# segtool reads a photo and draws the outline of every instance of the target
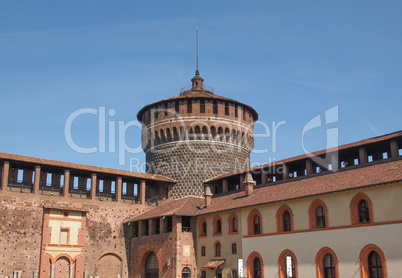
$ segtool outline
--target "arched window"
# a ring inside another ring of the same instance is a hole
[[[260,228],[260,218],[257,214],[254,218],[254,234],[259,234],[261,233]]]
[[[228,219],[229,233],[230,234],[237,234],[238,232],[238,219],[236,215],[237,214],[232,213],[229,217]]]
[[[219,219],[216,223],[216,234],[221,234],[222,232],[222,225],[220,220]]]
[[[201,138],[201,129],[198,125],[196,126],[195,127],[195,136],[197,140],[200,140]]]
[[[316,210],[316,222],[317,228],[319,228],[326,227],[325,216],[324,210],[322,206],[319,206]]]
[[[222,234],[222,221],[220,217],[219,216],[215,216],[214,220],[213,221],[213,226],[214,236],[218,236]]]
[[[255,209],[250,212],[250,213],[247,220],[248,224],[248,234],[251,235],[257,235],[262,233],[262,218],[260,212],[256,209]]]
[[[286,231],[291,231],[291,219],[289,211],[286,210],[283,214],[283,231],[288,232]]]
[[[366,194],[362,193],[357,193],[353,198],[350,205],[351,213],[352,225],[361,224],[372,222],[373,222],[372,204],[370,199]]]
[[[336,256],[332,249],[331,249],[327,247],[323,247],[317,254],[316,259],[317,273],[317,277],[320,278],[337,278],[339,277],[338,270],[338,261]]]
[[[199,237],[206,237],[207,235],[207,224],[205,218],[201,218],[203,219],[200,219],[198,226],[199,224]]]
[[[262,277],[262,271],[261,262],[259,258],[258,257],[254,259],[253,266],[253,278],[258,278]]]
[[[368,244],[370,245],[365,246],[360,253],[359,257],[361,272],[361,278],[380,278],[387,277],[386,265],[385,260],[385,256],[380,248],[373,244]]]
[[[327,214],[328,216],[328,211],[326,206],[324,202],[320,200],[316,200],[310,205],[309,212],[309,219],[310,229],[322,228],[327,227],[328,223],[328,219]]]
[[[382,278],[383,276],[381,259],[378,253],[374,251],[373,251],[369,254],[368,259],[369,278]]]
[[[335,278],[335,264],[334,259],[331,254],[327,253],[324,257],[323,263],[324,277],[327,278]]]
[[[191,272],[189,268],[185,267],[184,269],[183,267],[182,274],[182,278],[190,278],[191,276]]]
[[[221,244],[218,240],[216,243],[215,241],[215,257],[221,256]]]
[[[262,258],[260,254],[256,252],[252,252],[249,256],[247,260],[247,275],[246,277],[256,278],[260,278],[264,277],[264,271],[263,262]]]
[[[292,212],[289,206],[285,205],[283,205],[278,209],[277,213],[276,218],[277,216],[277,228],[278,232],[285,232],[292,231],[293,229],[293,219]]]
[[[232,270],[232,277],[234,278],[238,278],[238,271],[236,270]]]
[[[280,255],[278,260],[279,274],[279,278],[287,278],[287,266],[288,260],[291,264],[292,274],[292,278],[297,278],[297,262],[295,254],[290,250],[286,249]]]
[[[359,213],[359,222],[362,223],[366,223],[370,222],[369,209],[368,203],[364,200],[361,200],[358,207]]]
[[[150,253],[146,261],[145,268],[145,278],[158,278],[159,276],[159,269],[158,260],[154,252]]]

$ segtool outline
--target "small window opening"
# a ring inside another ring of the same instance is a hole
[[[202,99],[200,101],[200,113],[205,113],[205,101],[206,100]]]
[[[192,113],[192,102],[193,101],[189,100],[187,102],[187,113]]]
[[[218,104],[216,100],[214,100],[213,103],[213,112],[214,114],[218,114]]]
[[[188,216],[182,216],[182,232],[190,232],[191,230],[191,224],[190,226],[191,218]]]

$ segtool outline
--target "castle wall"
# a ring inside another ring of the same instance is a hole
[[[128,260],[126,249],[127,239],[124,234],[122,222],[127,218],[150,209],[149,206],[134,204],[91,200],[87,199],[71,198],[66,199],[62,197],[27,193],[22,193],[7,191],[1,191],[0,196],[0,277],[12,274],[16,270],[22,270],[22,277],[33,277],[34,273],[39,271],[41,260],[49,260],[46,256],[41,256],[43,229],[45,211],[50,207],[54,210],[69,211],[81,211],[86,218],[84,237],[80,242],[84,242],[81,253],[77,262],[75,272],[80,267],[80,277],[86,270],[89,275],[97,275],[101,277],[117,277],[117,273],[109,273],[105,270],[111,270],[115,272],[119,269],[121,277],[128,277]],[[46,268],[38,277],[48,277],[49,269]]]
[[[168,231],[163,227],[163,219],[161,218],[152,219],[152,221],[160,221],[162,228],[158,234],[141,235],[141,230],[139,236],[140,237],[131,237],[131,260],[133,264],[131,268],[132,272],[130,277],[135,278],[145,277],[145,267],[148,256],[152,253],[155,253],[158,261],[159,271],[159,277],[173,278],[176,277],[182,277],[182,270],[187,267],[191,272],[191,278],[197,278],[196,251],[194,242],[195,233],[195,229],[191,232],[182,230],[181,216],[173,216],[172,225],[172,229]],[[195,219],[193,219],[190,226],[194,227],[195,223]],[[140,230],[145,228],[141,227]]]

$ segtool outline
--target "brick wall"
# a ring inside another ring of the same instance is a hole
[[[0,191],[0,277],[12,274],[14,270],[23,270],[22,277],[33,277],[33,271],[39,271],[41,251],[41,243],[44,206],[58,208],[65,208],[85,210],[87,222],[86,227],[84,263],[84,270],[87,270],[89,275],[97,274],[101,277],[105,277],[100,266],[109,263],[115,265],[118,259],[121,266],[121,277],[128,277],[128,265],[126,245],[128,241],[124,234],[122,222],[127,218],[148,210],[150,207],[141,205],[73,198],[66,199],[62,197],[39,195],[6,191]]]

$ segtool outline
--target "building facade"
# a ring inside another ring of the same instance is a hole
[[[73,278],[106,277],[125,278],[184,277],[248,278],[277,277],[356,277],[369,278],[402,276],[402,243],[400,237],[402,230],[402,131],[390,134],[250,168],[250,153],[254,144],[253,124],[259,116],[252,107],[237,101],[215,95],[212,89],[205,86],[197,70],[190,87],[182,90],[180,95],[145,106],[138,114],[138,119],[143,125],[142,140],[148,166],[147,173],[139,173],[9,154],[0,152],[0,231],[0,277],[66,277]]]

